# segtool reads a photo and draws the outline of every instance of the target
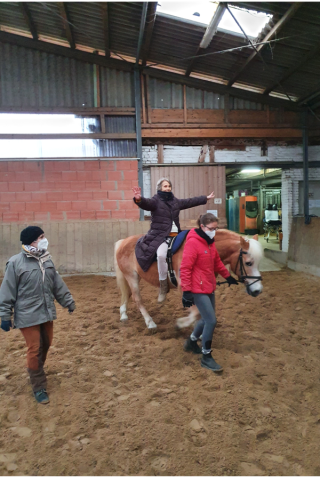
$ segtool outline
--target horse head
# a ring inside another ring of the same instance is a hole
[[[256,235],[251,239],[247,239],[241,236],[240,239],[240,251],[238,251],[232,255],[230,265],[232,270],[239,278],[239,280],[245,284],[247,293],[254,297],[258,296],[262,291],[263,289],[261,276],[259,270],[259,264],[263,256],[263,248],[258,240],[258,235]]]

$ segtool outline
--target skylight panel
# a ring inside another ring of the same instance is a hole
[[[213,2],[208,0],[204,1],[191,1],[183,2],[163,0],[159,0],[157,11],[159,13],[164,13],[181,19],[182,20],[189,20],[205,25],[209,24],[218,6],[219,2]],[[238,7],[230,6],[230,9],[248,36],[255,39],[272,17],[272,15],[252,10],[241,9]],[[236,23],[228,11],[226,10],[218,26],[218,30],[226,30],[232,33],[243,35]]]

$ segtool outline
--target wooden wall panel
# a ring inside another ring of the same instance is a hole
[[[115,242],[122,238],[132,235],[146,233],[150,226],[150,221],[115,220],[111,221],[71,222],[37,223],[44,231],[49,241],[49,251],[52,255],[55,266],[60,274],[93,273],[114,272],[114,260],[113,255]],[[8,224],[0,223],[0,236],[1,240],[0,259],[0,276],[4,275],[6,263],[10,257],[21,251],[20,233],[28,224]]]
[[[228,115],[228,119],[229,123],[234,124],[267,124],[268,120],[267,111],[252,111],[248,112],[247,110],[230,110]]]
[[[156,184],[159,178],[163,177],[167,177],[173,182],[173,193],[178,198],[188,198],[201,195],[207,195],[213,191],[215,192],[215,197],[223,199],[221,204],[215,204],[213,200],[209,200],[206,205],[193,208],[181,211],[180,216],[180,220],[187,226],[192,225],[192,221],[196,220],[201,213],[205,213],[208,210],[218,210],[219,226],[226,226],[226,203],[225,198],[226,194],[225,173],[225,166],[169,166],[159,167],[153,166],[151,169],[151,195],[154,195],[156,191]]]
[[[191,109],[193,110],[188,110],[188,124],[193,123],[198,124],[202,123],[209,124],[219,124],[224,123],[224,110],[222,109],[217,110],[201,109]]]
[[[277,124],[291,124],[295,126],[299,124],[300,118],[299,113],[287,111],[273,111],[243,110],[229,110],[226,124],[225,109],[187,109],[187,125],[198,124],[217,125],[228,124],[256,125]],[[172,124],[176,123],[180,124],[184,123],[184,109],[151,109],[152,120],[152,124]]]
[[[184,110],[182,109],[152,109],[151,111],[152,119],[152,123],[181,123],[182,125],[184,118]]]

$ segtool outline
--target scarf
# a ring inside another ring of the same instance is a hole
[[[35,247],[34,247],[30,245],[22,245],[22,248],[27,252],[33,256],[39,257],[45,252],[44,250],[40,250]]]
[[[50,260],[51,256],[48,251],[42,250],[40,250],[35,247],[28,245],[22,245],[22,249],[25,251],[27,256],[35,258],[39,263],[40,269],[42,273],[43,280],[44,282],[45,276],[45,268],[43,267],[43,263],[45,263],[49,258]]]
[[[214,238],[210,239],[211,238],[207,235],[205,233],[201,228],[197,228],[199,229],[195,229],[195,232],[209,244],[207,245],[209,245],[213,244],[215,240]]]
[[[172,192],[170,192],[158,191],[157,193],[162,200],[166,202],[166,201],[173,200],[174,196]]]

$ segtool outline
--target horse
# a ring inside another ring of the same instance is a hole
[[[155,287],[159,287],[159,279],[157,266],[157,262],[153,263],[147,272],[144,272],[138,264],[135,253],[135,247],[138,240],[142,235],[136,235],[117,241],[115,245],[114,258],[117,283],[122,295],[120,310],[120,321],[128,321],[127,311],[127,307],[131,294],[145,320],[146,325],[149,330],[155,330],[157,326],[147,311],[142,301],[139,288],[139,282],[142,278]],[[260,273],[258,269],[260,261],[263,256],[263,249],[261,245],[258,241],[258,234],[251,239],[247,239],[236,233],[225,229],[220,229],[216,231],[215,244],[221,259],[224,264],[230,267],[231,271],[239,277],[239,281],[245,285],[248,294],[255,297],[261,293],[263,288]],[[198,313],[198,309],[194,306],[189,309],[189,315],[177,320],[176,328],[184,328],[192,324],[197,319]],[[176,272],[179,272],[186,240],[172,258],[173,268],[176,273],[177,278],[178,288],[180,287],[180,279]],[[172,284],[169,288],[175,288]]]

